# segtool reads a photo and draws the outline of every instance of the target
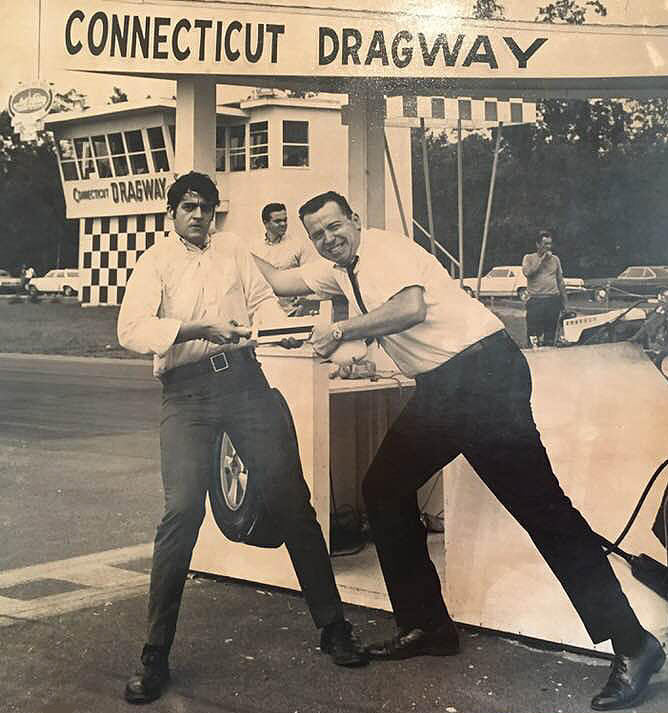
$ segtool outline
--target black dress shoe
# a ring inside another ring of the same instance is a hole
[[[453,623],[449,622],[434,630],[428,631],[417,628],[401,632],[392,639],[386,641],[368,645],[366,651],[371,659],[399,660],[417,656],[447,656],[457,654],[460,650],[458,633]]]
[[[330,655],[334,663],[341,666],[358,667],[368,664],[368,658],[363,648],[352,633],[352,625],[347,620],[341,620],[332,623],[323,628],[321,635],[320,648],[322,652]]]
[[[125,700],[130,703],[137,704],[148,703],[160,697],[165,686],[170,679],[167,655],[163,648],[145,645],[141,655],[141,661],[142,665],[128,681],[125,690]]]
[[[666,656],[661,644],[652,634],[646,632],[644,643],[639,653],[634,657],[616,656],[612,664],[610,676],[602,691],[592,699],[591,706],[594,710],[602,711],[624,709],[632,706],[640,701],[652,675],[661,669],[665,661]]]

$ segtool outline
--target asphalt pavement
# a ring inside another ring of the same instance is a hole
[[[161,511],[158,440],[159,389],[145,361],[0,355],[0,520],[3,546],[0,550],[0,713],[115,713],[134,709],[121,699],[125,680],[135,667],[143,639],[152,536]],[[142,709],[168,713],[435,713],[582,713],[589,710],[589,700],[607,679],[608,660],[470,627],[462,627],[463,651],[459,656],[374,664],[359,670],[338,669],[318,649],[318,638],[301,594],[234,580],[196,577],[188,580],[172,658],[173,682],[162,699]],[[346,611],[363,640],[389,637],[394,631],[389,613],[349,606]],[[656,713],[668,712],[668,666],[652,682],[647,700],[635,710]]]

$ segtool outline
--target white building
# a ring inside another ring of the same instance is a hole
[[[45,124],[55,135],[67,217],[79,220],[79,268],[83,279],[79,299],[84,306],[120,304],[127,281],[139,256],[155,242],[169,236],[170,222],[165,214],[166,194],[173,179],[176,113],[176,101],[147,101],[139,103],[121,103],[81,112],[50,115]],[[264,204],[276,201],[287,205],[291,231],[302,231],[297,212],[300,205],[313,195],[331,189],[346,194],[348,177],[347,127],[342,124],[342,100],[326,98],[296,99],[258,90],[256,98],[217,106],[215,155],[216,179],[222,200],[214,222],[217,230],[225,229],[250,238],[264,232],[260,214]],[[411,215],[410,134],[406,128],[387,128],[388,135],[405,211]],[[402,230],[396,201],[388,201],[387,225]],[[386,191],[392,191],[388,176]]]

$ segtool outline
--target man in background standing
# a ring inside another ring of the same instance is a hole
[[[286,207],[283,203],[273,202],[264,206],[261,214],[265,230],[264,236],[255,240],[251,247],[251,252],[266,261],[274,267],[281,270],[297,267],[316,258],[317,254],[311,243],[301,236],[297,237],[287,232],[288,223]],[[294,315],[298,310],[300,303],[299,298],[288,297],[279,299],[280,304],[287,315]]]
[[[536,244],[536,252],[524,255],[522,263],[522,270],[527,279],[528,299],[526,307],[527,338],[530,346],[554,345],[560,312],[567,308],[567,295],[560,261],[558,257],[552,253],[552,234],[548,231],[544,230],[539,232]]]

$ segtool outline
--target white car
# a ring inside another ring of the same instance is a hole
[[[480,297],[517,297],[523,301],[528,300],[527,281],[520,266],[501,266],[493,268],[481,278]],[[580,278],[563,278],[568,292],[577,292],[584,290],[584,281]],[[463,289],[470,295],[474,295],[477,287],[477,277],[463,279]]]
[[[0,291],[11,291],[13,292],[21,288],[21,279],[17,277],[12,277],[8,271],[0,268]]]
[[[80,288],[80,275],[78,269],[54,269],[49,271],[42,277],[35,277],[30,280],[28,284],[28,290],[31,295],[36,295],[42,293],[56,293],[71,296],[79,292]]]

